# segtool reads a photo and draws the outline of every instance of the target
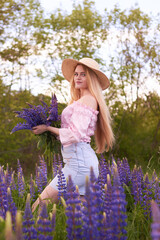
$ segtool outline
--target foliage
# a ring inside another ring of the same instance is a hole
[[[147,180],[146,176],[138,166],[132,170],[129,166],[127,159],[107,161],[101,157],[100,162],[100,168],[108,172],[107,176],[100,170],[100,174],[98,179],[95,178],[92,168],[90,174],[90,179],[86,178],[86,192],[84,196],[85,201],[81,200],[77,187],[75,187],[70,176],[67,186],[64,186],[65,193],[60,202],[56,205],[49,200],[47,207],[41,203],[40,211],[31,212],[31,204],[34,202],[38,195],[39,184],[43,183],[42,187],[46,187],[46,183],[42,181],[37,182],[34,177],[35,196],[31,196],[30,187],[30,183],[25,177],[25,190],[22,195],[19,194],[17,177],[22,170],[19,162],[14,180],[15,184],[15,188],[13,190],[13,178],[9,178],[12,173],[12,169],[4,169],[1,165],[0,170],[0,195],[1,205],[0,212],[1,218],[0,225],[1,239],[10,239],[6,236],[26,236],[26,239],[30,239],[29,236],[33,239],[42,234],[49,239],[76,239],[92,239],[125,239],[140,240],[153,239],[158,235],[159,218],[160,214],[159,211],[160,189],[159,184],[154,184],[159,180],[159,176],[154,172],[151,178]],[[49,181],[50,178],[46,171],[45,160],[41,158],[39,163],[37,164],[36,171],[40,171],[46,175]],[[135,200],[139,193],[132,185],[138,186],[141,182],[141,192],[142,202],[136,202]],[[146,202],[146,198],[151,190],[151,197],[152,201]],[[17,208],[13,213],[11,210],[11,202]],[[8,185],[8,195],[5,194],[5,189]],[[135,174],[142,177],[136,179]],[[153,213],[153,222],[151,215]],[[16,220],[12,221],[14,217]],[[104,167],[105,163],[106,169]]]
[[[51,98],[43,95],[36,96],[32,95],[29,91],[21,91],[23,92],[12,91],[10,94],[10,88],[2,83],[0,80],[0,93],[1,91],[0,98],[0,119],[1,123],[0,132],[1,136],[0,141],[0,163],[3,165],[9,164],[15,169],[18,158],[20,160],[25,172],[30,172],[38,159],[39,154],[43,153],[44,149],[38,150],[37,147],[37,137],[33,135],[30,131],[19,131],[13,134],[9,134],[13,128],[19,121],[15,116],[14,112],[18,110],[21,111],[26,104],[26,102],[30,102],[30,104],[34,105],[38,105],[41,100],[46,102],[49,106]],[[61,114],[62,109],[64,106],[60,104],[59,105],[58,113]],[[48,153],[47,162],[50,157]],[[8,155],[10,160],[8,162]]]
[[[32,130],[33,127],[40,125],[44,125],[56,127],[60,128],[60,116],[58,116],[58,105],[56,95],[52,95],[51,103],[49,107],[44,101],[41,101],[42,105],[34,106],[28,103],[29,107],[30,108],[25,108],[24,107],[22,111],[15,111],[16,114],[17,112],[17,117],[21,118],[27,122],[25,122],[21,123],[21,122],[16,125],[12,130],[11,133],[13,133],[20,130]],[[48,151],[54,154],[57,151],[56,146],[58,146],[56,142],[58,141],[49,131],[43,133],[38,136],[39,141],[38,142],[38,148],[43,148],[45,149],[44,154]]]

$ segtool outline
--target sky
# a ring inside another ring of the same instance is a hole
[[[149,13],[158,14],[156,13],[160,12],[160,0],[94,0],[95,4],[97,10],[101,12],[102,11],[106,8],[108,9],[106,10],[110,10],[115,6],[113,5],[118,4],[121,9],[130,9],[130,8],[135,6],[136,2],[142,11],[145,12],[149,14]],[[75,2],[82,2],[82,0],[77,0],[79,1],[73,0],[40,0],[42,7],[46,10],[50,12],[54,10],[59,7],[60,8],[69,11],[71,8],[72,10],[72,3]]]

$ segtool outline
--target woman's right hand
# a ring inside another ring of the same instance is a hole
[[[32,128],[32,132],[37,135],[42,134],[42,133],[47,131],[47,127],[49,126],[45,125],[39,125],[37,126],[36,126]]]

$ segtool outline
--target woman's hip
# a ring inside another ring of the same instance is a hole
[[[80,142],[78,143],[74,143],[66,147],[62,146],[61,150],[63,158],[64,164],[65,162],[68,166],[79,169],[80,168],[82,172],[83,167],[84,168],[89,168],[92,166],[93,168],[98,170],[98,159],[94,151],[91,147],[90,144],[84,142]]]

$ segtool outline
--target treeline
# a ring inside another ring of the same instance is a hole
[[[46,13],[42,8],[38,0],[2,0],[0,3],[0,56],[1,60],[0,83],[0,117],[1,123],[0,132],[1,136],[0,141],[0,162],[3,164],[14,161],[18,158],[24,163],[27,168],[31,166],[31,161],[36,162],[39,152],[36,147],[36,138],[28,131],[17,132],[13,135],[9,134],[13,126],[16,124],[17,120],[14,116],[14,111],[25,106],[27,101],[35,105],[39,105],[39,98],[44,98],[49,102],[49,97],[42,95],[34,96],[32,86],[35,81],[40,85],[45,87],[46,83],[49,83],[54,92],[62,97],[62,101],[67,103],[68,89],[64,87],[65,83],[60,69],[62,60],[67,57],[78,59],[85,57],[92,57],[100,63],[102,69],[108,76],[111,83],[109,89],[104,92],[107,104],[109,106],[113,120],[113,126],[116,139],[116,143],[112,151],[107,154],[110,158],[112,154],[116,157],[127,157],[129,161],[132,165],[136,163],[151,167],[157,167],[159,162],[160,122],[160,99],[157,91],[159,86],[160,68],[160,39],[159,16],[154,16],[143,13],[138,7],[122,10],[116,5],[110,12],[106,8],[102,14],[96,10],[94,1],[84,0],[80,3],[78,1],[73,3],[72,11],[68,12],[58,9],[50,13]],[[15,86],[19,87],[17,91],[13,90]]]

